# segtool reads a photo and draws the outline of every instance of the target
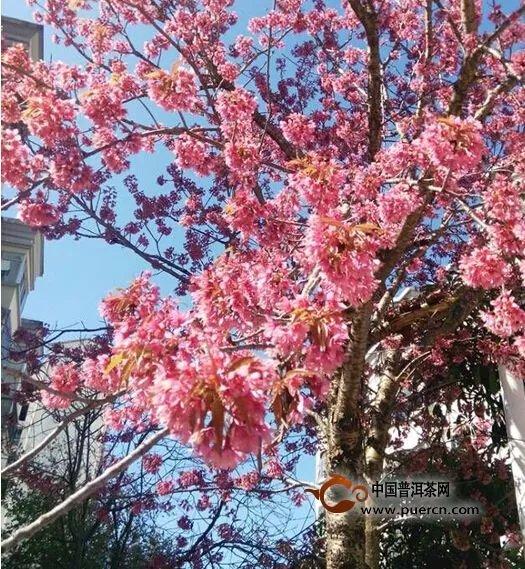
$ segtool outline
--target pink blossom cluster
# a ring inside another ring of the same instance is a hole
[[[293,113],[287,116],[286,120],[280,122],[283,133],[290,142],[296,145],[303,147],[312,142],[315,136],[315,123],[303,115],[297,113]]]
[[[233,134],[234,123],[238,123],[242,128],[247,123],[249,126],[253,114],[257,108],[257,103],[255,97],[245,89],[241,88],[237,88],[233,91],[228,91],[220,93],[217,98],[217,110],[224,124],[222,127],[226,134]]]
[[[28,173],[29,167],[29,151],[26,145],[23,143],[22,138],[18,131],[13,129],[5,129],[2,134],[1,146],[2,160],[2,171],[1,175],[2,183],[6,183],[23,190],[28,187],[29,183]]]
[[[513,223],[523,218],[523,200],[519,193],[518,184],[512,182],[508,176],[497,175],[493,181],[488,187],[483,196],[486,209],[488,214],[495,220],[502,222]]]
[[[55,367],[52,371],[50,379],[49,388],[57,392],[71,395],[80,387],[80,379],[79,374],[75,364],[69,363]],[[71,406],[71,398],[67,397],[62,397],[55,393],[45,390],[41,390],[41,396],[42,402],[47,406],[53,409],[63,409]]]
[[[163,459],[161,455],[157,454],[145,454],[142,459],[142,464],[145,472],[153,474],[157,474],[159,471],[163,463]]]
[[[505,338],[525,330],[525,311],[518,304],[510,291],[504,290],[495,300],[491,302],[492,310],[482,313],[482,317],[488,329],[497,336]]]
[[[82,110],[85,116],[89,118],[96,126],[103,128],[111,128],[115,121],[119,121],[125,118],[127,113],[123,103],[123,90],[117,85],[109,85],[102,83],[106,77],[101,77],[91,81],[88,92],[87,90],[82,98]]]
[[[316,299],[317,308],[306,296],[301,296],[292,300],[284,299],[276,306],[286,318],[267,323],[268,329],[266,334],[279,355],[294,353],[301,358],[301,365],[312,374],[318,374],[322,377],[331,373],[342,363],[344,356],[344,345],[348,338],[347,326],[342,315],[344,305],[333,301],[329,298],[324,300],[321,293]],[[304,377],[299,374],[290,374],[287,383],[287,388],[292,395],[298,393],[304,382]],[[321,396],[327,385],[325,381],[320,383],[312,379],[308,380],[315,396]]]
[[[434,167],[450,169],[454,172],[471,172],[479,165],[483,156],[486,152],[486,147],[483,141],[481,124],[472,118],[462,119],[454,117],[432,119],[427,125],[420,137],[416,140],[415,144],[422,154],[426,156]]]
[[[120,427],[119,415],[125,420],[137,420],[143,412],[149,413],[154,421],[168,425],[174,434],[193,445],[196,450],[214,464],[225,466],[234,464],[247,453],[256,452],[263,441],[267,440],[270,431],[264,419],[268,395],[268,386],[272,384],[275,372],[273,363],[242,355],[229,356],[213,346],[212,339],[193,327],[187,328],[191,335],[178,335],[177,330],[186,320],[172,304],[164,302],[157,308],[158,288],[149,285],[143,276],[124,293],[108,298],[103,304],[102,313],[115,328],[116,352],[105,373],[116,367],[121,370],[129,369],[128,386],[132,394],[126,407],[120,411],[115,408],[110,417],[113,427]],[[153,355],[162,362],[154,364]]]
[[[173,493],[175,489],[175,485],[173,481],[171,480],[162,480],[157,483],[156,488],[157,493],[160,497],[161,496],[169,495]]]
[[[77,130],[73,126],[76,116],[74,104],[72,100],[55,97],[37,95],[29,98],[27,102],[27,107],[23,114],[24,121],[31,133],[39,138],[47,145],[53,145],[68,140]]]
[[[504,284],[510,275],[509,267],[503,258],[496,252],[486,247],[482,247],[474,250],[468,255],[462,258],[460,264],[463,279],[469,286],[489,289],[498,287]]]
[[[153,71],[147,74],[148,84],[148,93],[152,100],[165,110],[170,111],[193,111],[198,104],[197,89],[194,77],[192,73],[182,68],[175,68],[171,74],[163,70]]]
[[[28,200],[22,200],[19,205],[18,218],[28,225],[37,228],[46,226],[55,223],[60,218],[60,214],[55,206],[44,201],[38,201],[32,202]]]
[[[255,176],[259,163],[259,149],[252,130],[252,116],[257,106],[256,98],[245,89],[238,88],[234,90],[220,93],[217,98],[216,108],[221,121],[220,125],[221,131],[226,139],[224,147],[224,160],[230,172],[230,176],[233,182],[242,186],[252,186],[255,182]]]
[[[209,176],[212,172],[214,168],[214,159],[208,152],[205,144],[193,138],[189,135],[183,134],[175,140],[173,148],[176,158],[176,162],[182,169],[190,169],[194,171],[200,176]]]
[[[383,225],[394,224],[398,224],[404,222],[410,213],[416,210],[422,204],[422,200],[418,190],[405,183],[395,185],[393,188],[379,195],[377,199],[379,217]]]
[[[348,176],[342,167],[332,160],[328,161],[316,156],[311,155],[307,161],[299,161],[299,170],[288,177],[288,183],[290,190],[297,193],[307,205],[311,206],[318,215],[328,215],[336,209],[344,193],[348,188],[345,184]]]
[[[336,219],[327,219],[317,216],[311,216],[306,237],[305,256],[312,269],[318,265],[329,287],[342,300],[356,306],[369,299],[376,287],[375,272],[378,267],[379,263],[374,254],[377,249],[374,236],[369,234],[366,228],[358,228]]]

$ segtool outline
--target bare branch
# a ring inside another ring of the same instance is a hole
[[[350,6],[363,26],[365,30],[368,46],[369,55],[368,64],[368,128],[369,132],[368,153],[368,160],[373,161],[375,155],[381,146],[381,137],[383,117],[382,86],[382,70],[380,54],[378,21],[377,14],[373,9],[365,7],[360,0],[349,0]]]
[[[87,406],[72,413],[65,417],[60,424],[37,445],[17,460],[10,464],[0,472],[1,477],[6,477],[12,475],[16,475],[16,471],[29,462],[47,446],[72,422],[78,418],[92,411],[97,407],[102,405],[102,402],[99,400],[94,402],[96,405]]]
[[[72,494],[65,500],[54,508],[41,516],[32,523],[17,530],[8,538],[1,542],[1,546],[4,552],[9,551],[34,535],[77,506],[77,505],[103,487],[111,479],[127,468],[147,452],[152,447],[169,433],[168,429],[164,428],[149,438],[140,445],[132,452],[109,468],[101,475],[88,483],[78,491]]]

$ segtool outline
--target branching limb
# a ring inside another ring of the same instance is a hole
[[[370,7],[366,7],[360,0],[349,0],[350,6],[365,29],[369,53],[368,66],[368,128],[369,136],[367,157],[370,162],[374,159],[375,155],[381,147],[382,137],[383,112],[382,91],[382,68],[380,55],[379,32],[377,13]]]
[[[65,417],[60,424],[37,445],[18,459],[3,469],[0,473],[1,477],[16,476],[16,471],[29,462],[54,440],[67,426],[78,418],[88,413],[100,405],[100,401],[96,401],[97,405],[87,406],[72,413]]]
[[[24,526],[17,530],[8,538],[1,542],[2,551],[6,552],[17,546],[23,541],[28,539],[73,509],[79,504],[105,486],[110,479],[116,476],[141,457],[158,442],[163,438],[168,435],[169,430],[165,428],[156,433],[141,444],[135,450],[107,469],[104,473],[88,483],[79,490],[71,495],[61,503],[51,510],[44,514],[28,525]]]

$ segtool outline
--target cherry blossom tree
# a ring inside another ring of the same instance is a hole
[[[345,0],[335,7],[320,1],[281,0],[255,7],[247,24],[237,17],[231,0],[72,0],[46,0],[34,17],[56,28],[55,39],[79,53],[81,64],[31,62],[21,46],[3,53],[3,181],[14,189],[3,208],[18,206],[18,217],[53,239],[69,236],[98,239],[127,248],[151,265],[151,271],[102,301],[101,313],[111,332],[110,352],[54,367],[42,399],[52,408],[66,408],[77,398],[110,404],[104,416],[109,430],[151,430],[156,433],[49,514],[52,519],[106,484],[166,436],[177,439],[214,468],[226,471],[256,456],[259,471],[277,477],[285,471],[278,450],[294,432],[322,448],[325,471],[372,483],[401,461],[389,449],[401,449],[409,424],[420,424],[428,449],[408,461],[412,470],[432,468],[489,476],[502,466],[489,443],[499,416],[482,396],[491,386],[473,376],[476,366],[504,362],[523,376],[525,317],[523,302],[525,221],[523,204],[525,91],[524,6],[467,0]],[[326,566],[330,569],[378,567],[381,529],[376,519],[326,513]],[[452,454],[439,442],[449,426],[441,413],[428,413],[429,399],[445,408],[456,401],[471,430]],[[142,182],[134,165],[144,152],[165,160],[165,169],[152,173],[155,184]],[[188,309],[174,296],[162,298],[152,272],[172,275],[174,294],[191,300]],[[39,530],[42,519],[9,539],[8,548]],[[502,521],[498,532],[486,522],[482,530],[494,539],[511,529]],[[409,286],[417,292],[416,298],[394,301]],[[460,551],[470,546],[466,533],[458,543]],[[374,348],[381,356],[371,362],[369,355]]]

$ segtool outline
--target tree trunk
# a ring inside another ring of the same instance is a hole
[[[326,472],[328,476],[339,474],[350,480],[354,486],[362,483],[365,464],[364,447],[364,432],[362,428],[361,417],[362,409],[360,405],[362,394],[362,384],[367,348],[367,340],[373,303],[369,302],[351,317],[351,338],[348,359],[333,378],[328,403],[327,450]],[[365,520],[357,503],[352,510],[342,513],[326,512],[326,533],[327,569],[368,569],[365,560]]]
[[[365,525],[365,518],[362,514],[360,508],[363,504],[355,499],[355,495],[350,488],[351,500],[356,502],[353,508],[347,512],[341,513],[326,512],[326,535],[327,569],[368,569],[365,559],[367,549]],[[332,429],[326,472],[328,477],[338,474],[342,475],[352,482],[352,487],[363,483],[364,478],[362,474],[364,465],[363,444],[363,432],[356,416],[347,416]],[[326,493],[326,501],[330,504],[336,504],[349,497],[338,495],[337,491],[343,489],[339,486],[334,486]]]
[[[367,517],[365,520],[365,560],[366,566],[370,569],[379,569],[379,536],[376,529],[376,520],[372,517]]]
[[[328,448],[326,468],[327,475],[341,474],[350,480],[354,486],[366,480],[369,486],[381,477],[391,415],[393,397],[398,387],[398,382],[393,370],[394,354],[385,353],[384,369],[377,394],[371,408],[371,423],[365,431],[362,425],[362,386],[366,353],[366,339],[370,321],[371,307],[367,306],[352,320],[352,332],[351,357],[334,378],[329,403]],[[365,517],[361,512],[361,503],[357,502],[353,509],[345,513],[327,513],[326,534],[327,546],[327,569],[379,569],[379,538],[376,528],[376,520],[372,517]],[[367,506],[374,498],[370,493]]]
[[[367,569],[365,561],[365,529],[364,518],[352,511],[344,513],[326,513],[327,569]]]

